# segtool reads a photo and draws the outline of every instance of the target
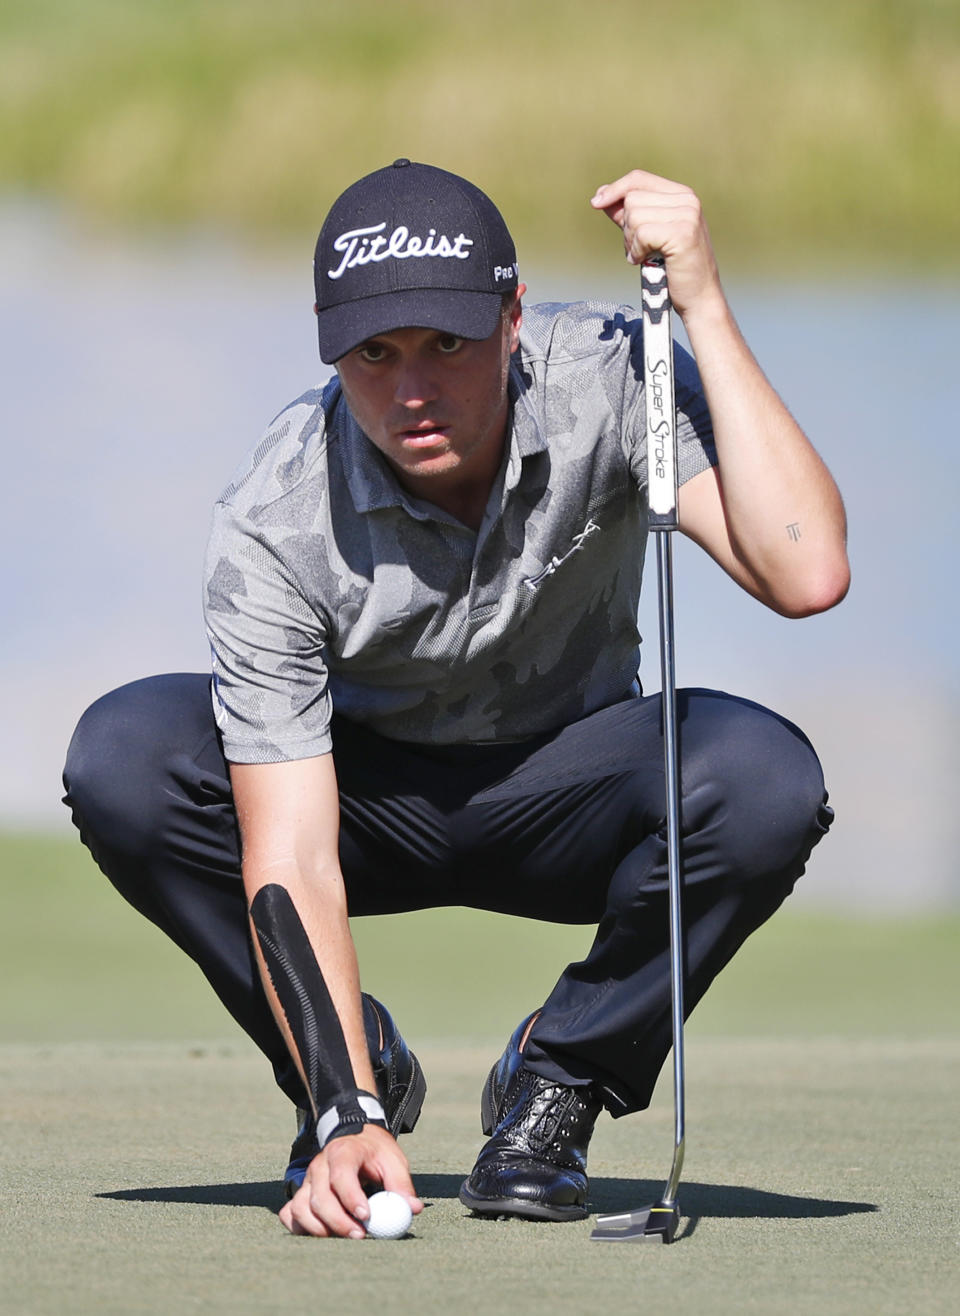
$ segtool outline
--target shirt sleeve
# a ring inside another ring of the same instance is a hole
[[[278,545],[227,503],[216,505],[206,561],[204,599],[205,622],[212,653],[214,711],[228,762],[267,763],[315,757],[331,750],[330,724],[332,708],[323,653],[328,631],[323,618],[308,604]]]

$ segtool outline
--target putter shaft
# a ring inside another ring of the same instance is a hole
[[[625,1213],[600,1215],[590,1238],[595,1241],[673,1242],[679,1220],[677,1194],[684,1158],[685,1140],[684,1005],[678,730],[675,666],[672,559],[672,533],[678,527],[677,510],[676,425],[670,303],[663,258],[655,254],[643,262],[642,273],[644,356],[649,525],[657,543],[657,558],[668,874],[675,1131],[673,1160],[662,1198],[650,1206]]]
[[[675,1202],[683,1164],[685,1140],[685,1082],[683,1038],[684,999],[681,891],[679,772],[673,609],[672,542],[670,530],[656,533],[661,645],[662,704],[664,725],[670,940],[675,1132],[673,1162],[662,1200],[663,1205],[672,1206]]]

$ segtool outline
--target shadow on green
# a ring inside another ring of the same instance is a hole
[[[875,1203],[795,1196],[746,1187],[683,1182],[683,1206],[687,1221],[682,1236],[690,1236],[701,1217],[733,1219],[811,1219],[842,1216],[878,1210]],[[277,1181],[262,1181],[135,1188],[94,1194],[99,1198],[127,1202],[191,1204],[205,1206],[251,1207],[277,1211],[283,1203],[283,1190]],[[622,1212],[654,1199],[663,1187],[660,1181],[597,1177],[591,1180],[591,1212]],[[418,1173],[417,1190],[427,1203],[434,1199],[457,1200],[463,1175]]]

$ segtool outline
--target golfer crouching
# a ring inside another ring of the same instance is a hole
[[[397,1137],[417,1123],[427,1083],[385,1006],[362,992],[348,919],[452,904],[597,929],[585,960],[563,967],[545,1002],[517,1002],[517,1026],[482,1090],[484,1142],[460,1198],[475,1213],[563,1221],[587,1214],[587,1146],[601,1110],[620,1117],[645,1109],[672,1041],[660,698],[641,693],[637,615],[647,533],[647,457],[641,318],[628,306],[594,302],[525,306],[512,237],[492,201],[462,177],[400,159],[349,187],[330,209],[316,245],[315,288],[320,355],[337,373],[280,412],[215,505],[204,586],[214,674],[150,677],[105,696],[82,717],[66,762],[67,799],[83,839],[114,886],[196,960],[228,1010],[263,1051],[298,1115],[280,1220],[294,1233],[362,1237],[370,1183],[419,1201]],[[676,351],[678,526],[760,603],[796,619],[834,607],[849,585],[842,502],[830,474],[761,372],[728,310],[697,197],[685,187],[637,169],[598,189],[590,204],[619,226],[632,265],[658,251],[694,354]],[[817,756],[798,728],[757,704],[712,690],[679,691],[687,1009],[693,1007],[740,945],[786,898],[831,819]],[[499,960],[495,950],[464,959],[479,999]]]

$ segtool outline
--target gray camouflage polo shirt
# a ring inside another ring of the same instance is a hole
[[[476,533],[439,509],[406,493],[348,411],[336,377],[283,410],[216,505],[206,567],[205,615],[213,653],[214,707],[229,761],[256,764],[304,758],[329,752],[331,710],[395,740],[441,744],[518,740],[555,729],[636,692],[639,655],[637,613],[647,528],[641,319],[630,307],[584,303],[525,307],[520,349],[513,357],[510,382],[511,420],[504,459],[480,529]],[[688,480],[715,461],[710,420],[693,360],[676,349],[679,481]]]

